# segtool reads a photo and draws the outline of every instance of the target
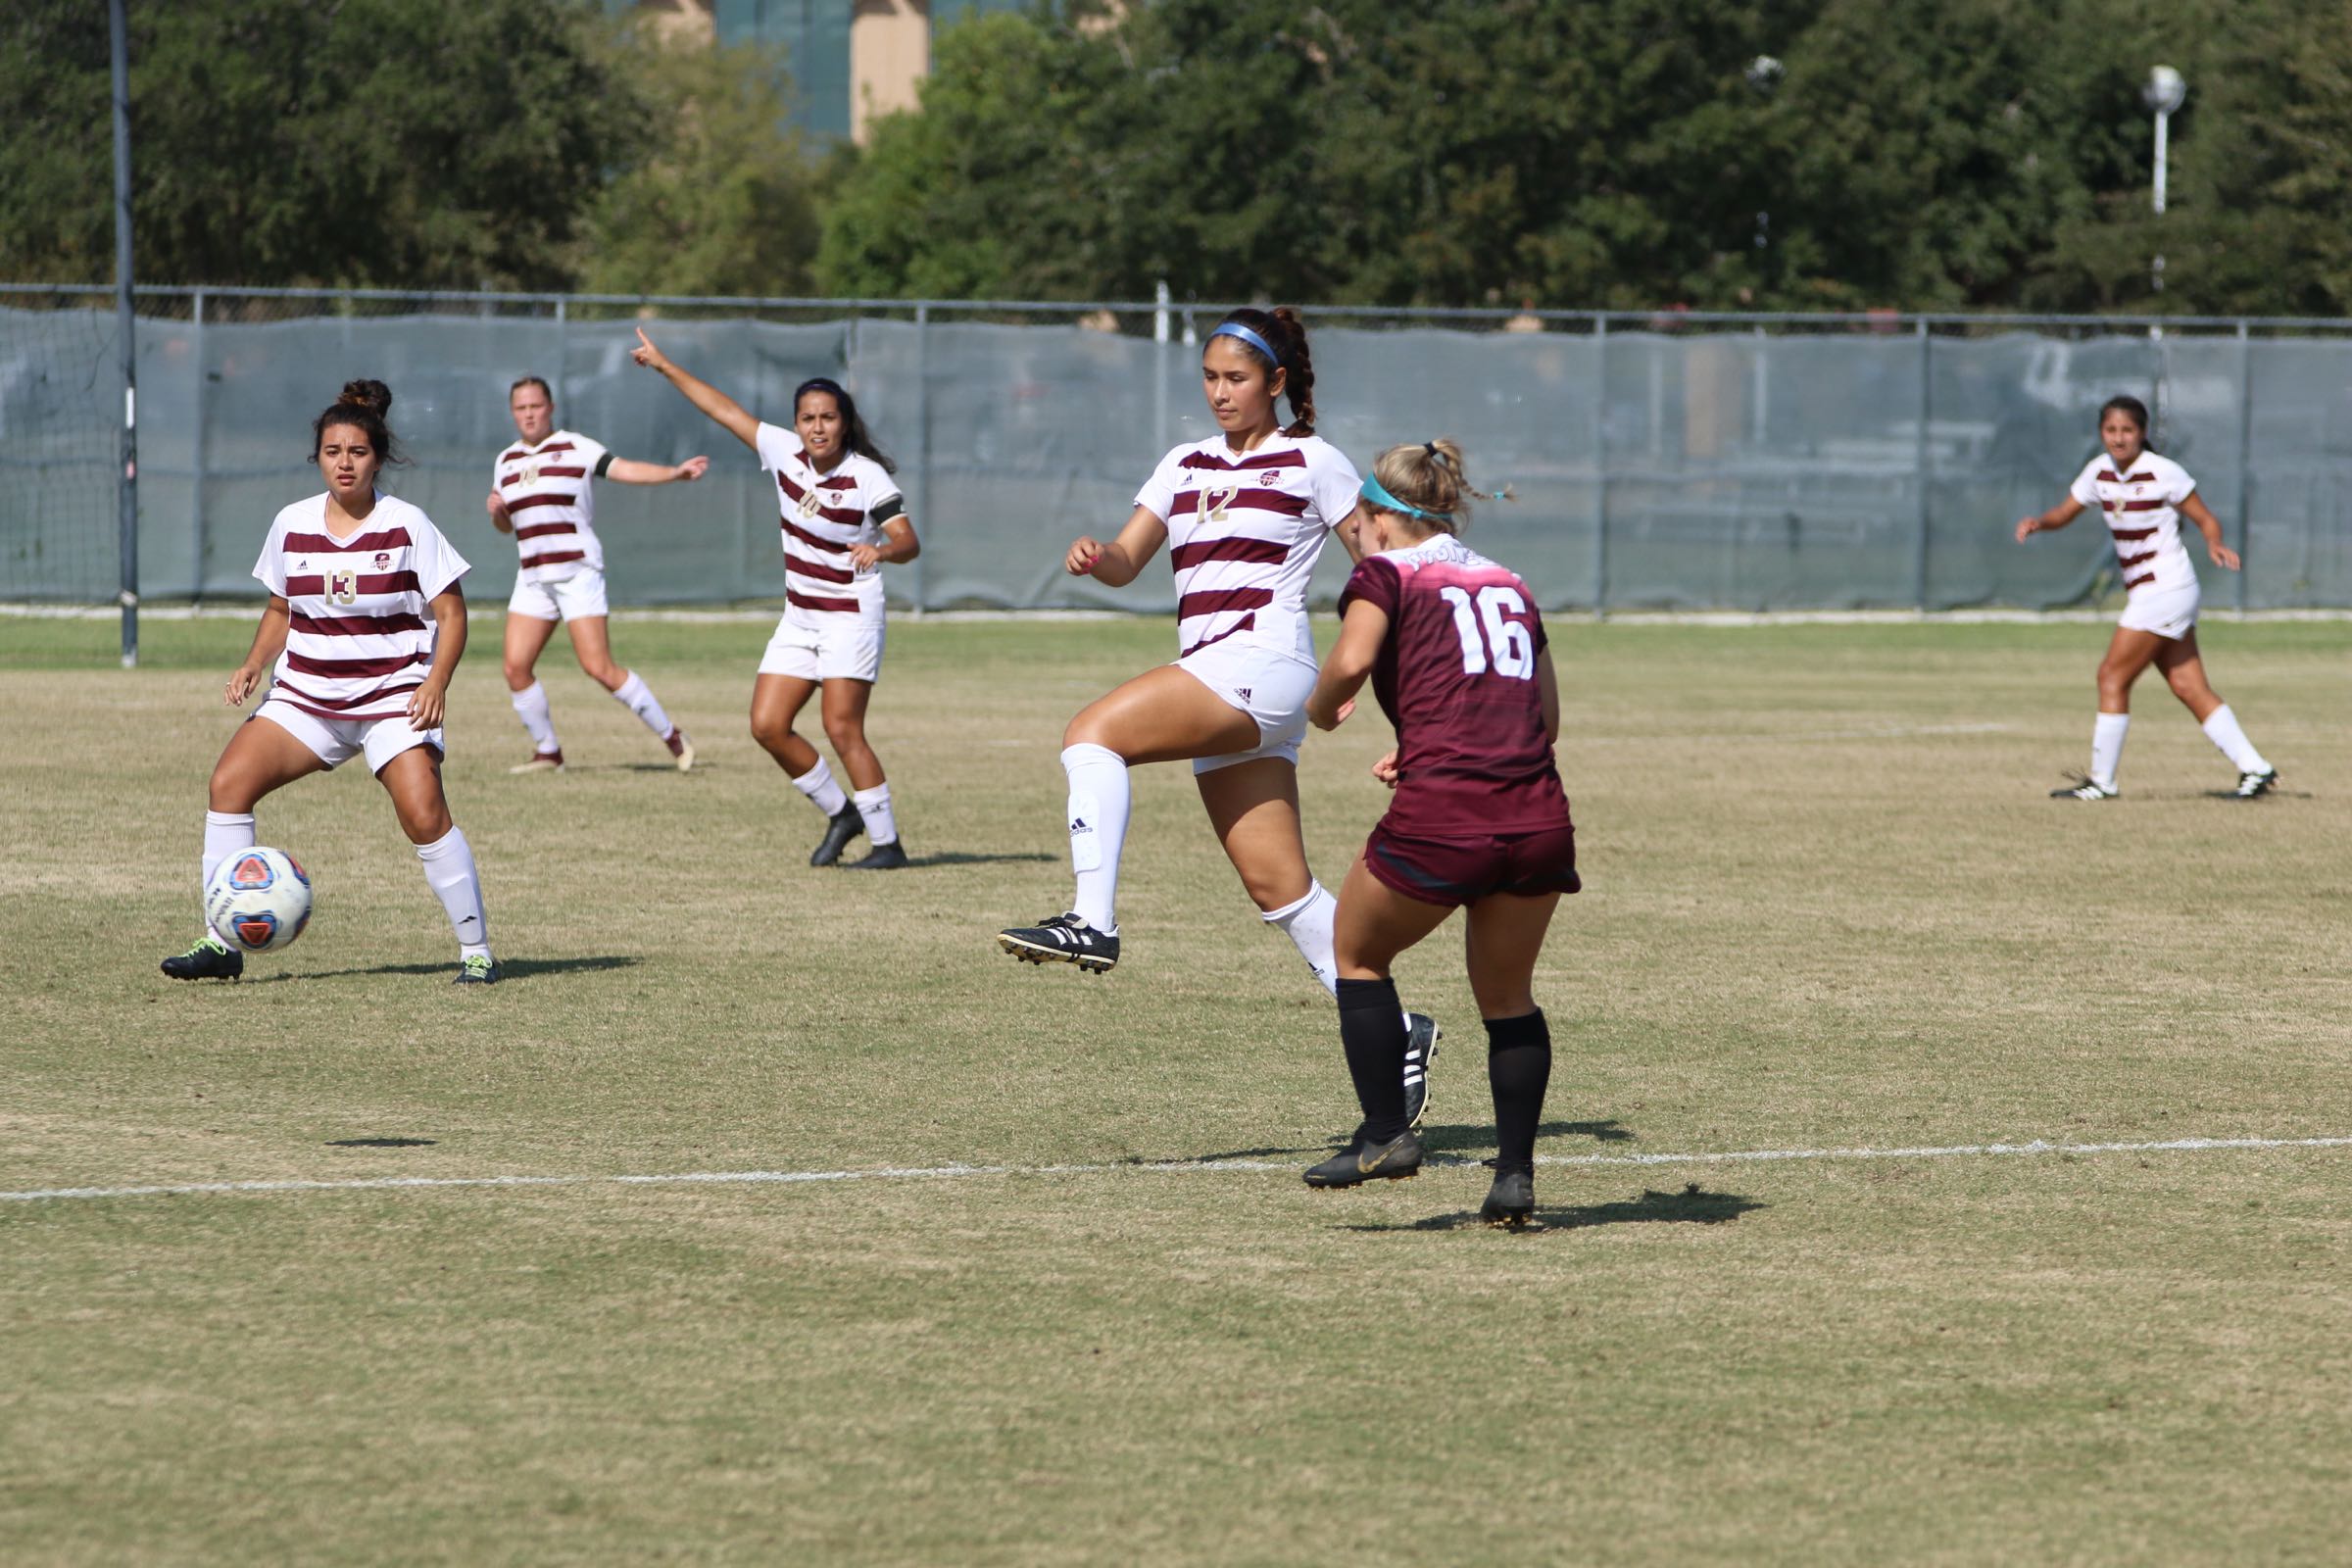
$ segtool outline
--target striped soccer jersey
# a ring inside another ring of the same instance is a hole
[[[1180,658],[1228,637],[1314,660],[1304,594],[1327,534],[1355,509],[1360,479],[1344,454],[1318,437],[1274,436],[1256,451],[1237,456],[1222,433],[1201,442],[1176,448],[1164,458],[1135,499],[1166,524],[1178,596]]]
[[[856,452],[847,453],[830,471],[819,473],[808,461],[804,444],[795,431],[761,421],[757,430],[757,448],[762,467],[772,472],[779,492],[781,542],[786,568],[788,612],[858,614],[879,620],[884,612],[884,589],[877,569],[857,570],[848,553],[856,544],[882,545],[884,523],[906,513],[896,480],[879,463]]]
[[[284,701],[323,718],[368,720],[400,716],[430,669],[437,632],[429,602],[466,574],[467,565],[419,508],[379,492],[372,512],[355,534],[339,540],[325,530],[329,496],[324,491],[278,513],[252,575],[289,604],[290,623],[284,651],[274,666],[271,701]]]
[[[2180,465],[2156,454],[2143,452],[2126,473],[2104,451],[2085,466],[2069,490],[2072,498],[2087,509],[2098,508],[2109,528],[2127,590],[2135,594],[2143,589],[2158,592],[2196,586],[2197,577],[2180,536],[2179,505],[2196,490],[2195,482]]]
[[[513,443],[496,459],[493,487],[509,510],[520,558],[520,578],[533,583],[564,581],[582,569],[603,570],[601,544],[593,527],[593,482],[611,466],[612,455],[601,444],[575,432],[557,429],[536,446]]]

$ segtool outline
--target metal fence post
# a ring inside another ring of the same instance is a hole
[[[558,409],[568,408],[567,364],[567,300],[563,296],[558,296],[555,302],[556,345],[554,376],[555,382],[554,401]]]
[[[932,402],[928,361],[929,305],[919,304],[915,307],[917,423],[916,486],[919,499],[921,526],[928,529],[938,526],[938,520],[930,505],[934,493],[932,482]],[[919,555],[913,563],[912,598],[917,615],[928,608],[925,558]]]
[[[1591,436],[1595,481],[1595,516],[1592,555],[1593,598],[1592,611],[1596,619],[1606,615],[1609,559],[1610,484],[1607,422],[1608,380],[1607,372],[1608,321],[1605,316],[1594,316],[1594,398]]]
[[[191,353],[194,384],[192,397],[190,478],[191,600],[201,603],[205,594],[208,546],[205,496],[207,474],[206,446],[207,378],[204,338],[206,292],[198,287],[192,297],[192,332]]]
[[[1923,613],[1929,609],[1929,583],[1931,509],[1930,494],[1931,461],[1930,430],[1933,408],[1932,335],[1929,321],[1923,318],[1918,322],[1920,389],[1916,453],[1917,523],[1913,566],[1915,607]]]
[[[2238,400],[2240,412],[2238,449],[2239,487],[2235,519],[2236,548],[2241,558],[2235,585],[2236,611],[2242,615],[2249,605],[2248,565],[2251,502],[2254,474],[2251,462],[2252,418],[2250,337],[2248,323],[2241,318],[2235,327],[2238,346]]]

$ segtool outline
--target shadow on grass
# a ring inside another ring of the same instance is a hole
[[[1723,1224],[1737,1220],[1740,1215],[1769,1205],[1740,1195],[1709,1192],[1692,1183],[1676,1194],[1647,1190],[1637,1200],[1592,1205],[1537,1207],[1532,1222],[1520,1230],[1520,1234],[1537,1234],[1614,1224],[1656,1223]],[[1490,1228],[1474,1208],[1399,1224],[1354,1224],[1340,1228],[1359,1232],[1429,1232]]]
[[[1249,1159],[1319,1155],[1335,1152],[1348,1142],[1345,1133],[1326,1142],[1301,1147],[1262,1147],[1180,1156],[1131,1155],[1117,1163],[1138,1165],[1198,1164]],[[1447,1152],[1467,1148],[1493,1147],[1494,1127],[1486,1123],[1422,1127],[1421,1136],[1425,1149],[1433,1152]],[[1636,1135],[1613,1118],[1604,1121],[1571,1122],[1552,1121],[1539,1124],[1537,1138],[1587,1137],[1605,1143],[1631,1141]]]
[[[626,968],[644,961],[635,956],[609,955],[563,958],[499,958],[502,983],[549,975]],[[334,970],[289,972],[247,980],[244,984],[267,984],[306,982],[377,975],[455,975],[455,961],[442,962],[386,964]]]
[[[381,1149],[430,1147],[436,1144],[437,1140],[425,1138],[394,1137],[361,1138],[327,1141],[326,1147],[356,1149]]]
[[[1063,857],[1035,852],[980,853],[942,852],[934,854],[909,857],[906,869],[945,866],[1019,862],[1038,862],[1058,861]]]

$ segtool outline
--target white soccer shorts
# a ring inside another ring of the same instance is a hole
[[[508,604],[508,612],[550,621],[608,616],[609,609],[605,575],[601,570],[583,567],[567,578],[551,582],[530,582],[518,576]]]
[[[2199,612],[2201,594],[2200,587],[2194,582],[2184,587],[2165,590],[2144,589],[2132,594],[2118,623],[2121,628],[2148,631],[2169,640],[2180,640],[2193,628]]]
[[[1278,758],[1296,764],[1307,725],[1303,705],[1316,686],[1317,665],[1296,655],[1231,638],[1208,645],[1177,661],[1174,665],[1202,682],[1222,701],[1249,715],[1257,725],[1261,742],[1252,750],[1194,760],[1195,775],[1264,758]]]
[[[270,697],[251,717],[269,720],[307,746],[330,770],[355,756],[365,756],[370,772],[375,774],[404,751],[427,745],[446,758],[443,729],[416,731],[404,716],[372,719],[327,719],[281,698]]]
[[[816,612],[803,616],[788,609],[771,638],[759,664],[759,673],[783,675],[815,682],[838,678],[876,682],[882,662],[887,624],[879,613],[870,617],[842,612]]]

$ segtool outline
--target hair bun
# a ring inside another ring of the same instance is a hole
[[[356,379],[346,382],[337,401],[344,406],[371,410],[380,416],[387,415],[393,400],[389,388],[377,379]]]

